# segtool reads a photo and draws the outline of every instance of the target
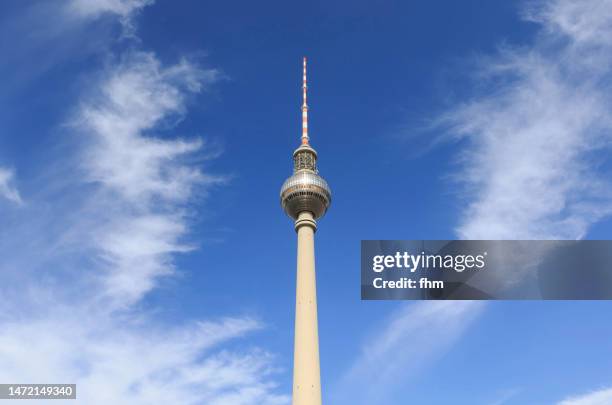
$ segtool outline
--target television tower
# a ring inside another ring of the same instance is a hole
[[[303,58],[303,80],[302,129],[301,144],[293,153],[294,174],[284,182],[280,194],[282,208],[295,222],[298,242],[297,257],[296,300],[293,383],[293,405],[321,405],[321,392],[318,329],[314,248],[314,234],[317,228],[316,220],[325,214],[331,202],[331,191],[325,180],[318,175],[316,151],[309,145],[308,120],[306,58]]]

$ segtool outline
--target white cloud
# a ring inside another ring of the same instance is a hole
[[[216,403],[230,405],[259,403],[273,405],[286,403],[286,397],[269,393],[276,387],[265,380],[275,370],[271,367],[272,357],[267,353],[252,349],[240,353],[221,350],[217,347],[232,339],[239,338],[261,327],[257,321],[246,319],[226,319],[215,322],[198,323],[190,326],[156,330],[151,324],[126,317],[122,319],[102,313],[94,313],[77,309],[27,322],[5,323],[0,333],[0,380],[8,382],[68,382],[77,384],[78,404],[189,404]]]
[[[84,404],[148,404],[276,405],[289,403],[288,396],[277,393],[275,358],[268,352],[242,340],[238,349],[228,345],[262,328],[262,323],[250,317],[223,318],[204,321],[164,321],[155,316],[159,309],[146,306],[141,300],[165,278],[177,272],[174,263],[175,255],[195,248],[187,239],[193,220],[192,203],[224,178],[206,173],[193,161],[202,160],[208,148],[200,138],[177,138],[166,133],[184,116],[189,95],[203,90],[217,79],[216,71],[204,69],[186,60],[166,67],[151,53],[133,51],[90,83],[90,91],[76,110],[69,126],[77,143],[66,148],[56,157],[62,163],[45,169],[44,181],[12,223],[11,236],[0,235],[0,269],[4,281],[0,286],[0,382],[61,382],[77,384],[78,402]]]
[[[155,0],[70,0],[67,4],[67,10],[71,13],[79,17],[86,18],[97,18],[106,14],[119,16],[118,17],[125,21],[132,17],[134,13],[138,12],[147,6],[153,4]]]
[[[539,24],[541,29],[533,43],[528,46],[502,49],[495,57],[483,58],[478,77],[485,90],[468,103],[460,105],[442,118],[452,135],[468,140],[460,157],[460,170],[456,176],[462,184],[468,204],[457,231],[462,239],[572,239],[584,237],[591,224],[612,213],[612,194],[607,174],[604,170],[612,138],[612,0],[592,0],[577,2],[566,0],[554,0],[537,4],[525,13],[528,19]]]
[[[155,0],[69,0],[63,4],[64,17],[67,17],[67,22],[85,23],[106,17],[117,18],[121,24],[123,29],[122,36],[126,38],[138,39],[135,33],[134,17],[146,7],[155,3]]]
[[[82,108],[76,123],[93,136],[95,144],[85,162],[92,178],[130,201],[148,204],[152,198],[160,197],[166,200],[180,201],[189,197],[192,184],[212,180],[196,169],[175,164],[176,159],[202,148],[201,140],[176,140],[168,141],[142,136],[142,132],[148,130],[173,114],[181,114],[184,110],[185,92],[200,92],[203,87],[216,80],[217,73],[213,70],[203,70],[185,60],[174,66],[163,68],[153,54],[141,52],[130,55],[111,71],[104,80],[99,93],[94,95]]]
[[[557,405],[608,405],[612,403],[612,388],[607,388],[609,389],[605,389],[593,392],[580,396],[571,397],[561,401]]]
[[[20,204],[22,201],[19,193],[17,189],[14,185],[14,170],[0,167],[0,196],[7,199],[12,202]]]
[[[542,24],[547,33],[554,35],[563,35],[575,45],[600,45],[609,46],[612,42],[612,26],[610,22],[612,18],[612,8],[609,0],[591,0],[584,2],[577,2],[569,0],[551,0],[532,4],[525,11],[524,16],[529,20]]]
[[[98,185],[97,193],[89,208],[109,214],[105,221],[97,225],[89,225],[95,234],[92,244],[99,252],[98,256],[108,270],[103,279],[106,287],[102,292],[115,305],[128,305],[137,301],[152,288],[159,277],[173,273],[172,254],[191,250],[190,246],[180,241],[187,231],[186,215],[182,207],[190,198],[195,188],[203,192],[203,186],[219,182],[222,178],[204,174],[199,168],[185,163],[185,158],[199,151],[203,145],[201,139],[163,139],[144,134],[183,112],[186,93],[198,91],[215,80],[215,71],[204,70],[185,61],[165,69],[151,53],[132,53],[104,76],[98,90],[80,108],[74,122],[75,127],[87,141],[82,163],[86,179]]]
[[[473,301],[431,301],[405,305],[390,315],[382,327],[375,331],[365,340],[360,354],[342,378],[335,390],[335,403],[365,404],[384,403],[395,394],[392,387],[403,387],[409,375],[417,372],[422,373],[429,363],[444,355],[478,317],[484,307],[484,303]]]
[[[568,0],[552,0],[533,4],[524,14],[528,20],[540,24],[541,29],[531,46],[502,48],[497,55],[479,60],[478,73],[479,87],[485,90],[469,102],[459,105],[439,119],[451,136],[465,141],[459,160],[460,171],[456,176],[462,186],[468,204],[457,231],[459,237],[467,239],[572,239],[584,236],[590,225],[612,212],[612,192],[605,174],[601,174],[612,138],[612,0],[591,0],[580,2]],[[382,403],[395,394],[390,388],[405,385],[407,375],[423,368],[451,347],[482,311],[485,303],[469,302],[424,302],[403,307],[366,341],[361,354],[340,382],[335,393],[336,402],[357,404]],[[591,399],[598,402],[563,402],[558,405],[584,405],[610,403],[610,392],[603,391],[570,401]],[[507,402],[517,391],[512,390],[497,398],[496,403]]]

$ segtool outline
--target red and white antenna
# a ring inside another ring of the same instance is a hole
[[[305,145],[309,144],[308,127],[308,117],[307,94],[307,60],[305,56],[303,59],[303,94],[302,117],[302,144]]]

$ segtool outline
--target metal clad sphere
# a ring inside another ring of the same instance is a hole
[[[311,212],[316,220],[323,216],[331,203],[331,191],[326,181],[317,174],[311,171],[298,171],[286,180],[282,186],[280,195],[282,208],[292,218],[297,219],[300,212],[307,211]]]

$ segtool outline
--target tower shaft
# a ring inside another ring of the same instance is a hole
[[[316,223],[312,214],[307,211],[302,211],[299,215],[295,223],[298,241],[297,258],[296,302],[294,356],[293,393],[293,405],[321,405],[321,391],[317,307],[314,244],[314,234],[316,230]]]

